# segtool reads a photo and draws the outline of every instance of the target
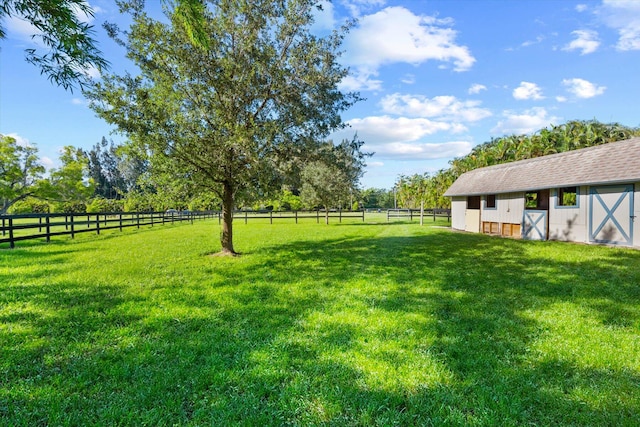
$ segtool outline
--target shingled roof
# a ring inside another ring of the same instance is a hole
[[[610,184],[626,182],[640,182],[640,137],[627,140],[525,160],[477,169],[462,174],[445,193],[446,197],[518,192],[572,186]]]

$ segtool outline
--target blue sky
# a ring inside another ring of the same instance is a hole
[[[454,0],[434,1],[337,0],[326,4],[317,20],[316,29],[322,31],[342,24],[345,19],[356,17],[358,21],[345,40],[342,63],[350,68],[350,76],[341,83],[344,90],[358,90],[365,99],[343,115],[351,128],[332,136],[336,140],[352,137],[355,131],[365,143],[365,149],[374,152],[362,182],[363,187],[391,188],[400,174],[433,172],[446,167],[452,158],[467,154],[473,146],[503,135],[528,133],[573,119],[618,122],[628,126],[640,126],[637,102],[640,97],[640,0],[563,1]],[[0,133],[37,146],[46,167],[56,167],[60,147],[68,145],[89,149],[104,136],[118,142],[124,141],[122,136],[109,134],[114,129],[93,115],[81,93],[72,93],[52,85],[38,69],[24,61],[24,48],[33,47],[28,26],[18,19],[5,19],[8,37],[0,42]],[[123,50],[106,37],[101,23],[121,21],[114,0],[89,0],[96,13],[92,22],[102,51],[115,72],[135,69],[125,61]],[[148,5],[155,7],[155,0],[148,0]]]

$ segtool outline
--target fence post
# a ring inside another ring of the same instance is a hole
[[[342,217],[342,208],[340,208],[338,209],[339,213],[339,223],[341,223]]]
[[[100,216],[98,213],[96,216],[96,234],[99,235],[100,233]]]
[[[247,224],[248,218],[248,212],[249,211],[245,210],[245,219],[244,217],[245,221],[245,224]]]
[[[433,220],[435,223],[436,219],[436,209],[434,206],[433,211]]]
[[[50,241],[50,214],[46,214],[46,242],[49,243]]]
[[[13,229],[13,218],[10,217],[9,220],[9,231],[10,247],[12,250],[15,246]]]
[[[4,237],[6,232],[5,229],[5,218],[2,218],[2,234]]]
[[[39,233],[41,233],[42,229],[42,218],[40,215],[39,220]]]
[[[362,209],[362,219],[364,223],[365,221],[365,209]]]
[[[424,201],[421,201],[420,214],[420,225],[423,226],[424,208]]]
[[[295,211],[295,223],[298,224],[298,211]]]
[[[120,211],[119,216],[119,229],[121,233],[122,231],[122,226],[123,228],[122,221],[122,214]]]
[[[70,223],[71,233],[71,238],[74,239],[74,215],[73,213],[69,215],[70,219]],[[65,218],[67,218],[66,215]],[[66,224],[66,221],[65,222]]]
[[[317,223],[319,223],[319,209],[317,209],[316,213],[317,211]]]
[[[137,229],[141,228],[140,227],[140,213],[138,212],[136,212],[136,215]]]
[[[90,215],[87,215],[87,228],[90,228]]]
[[[65,213],[65,230],[68,230],[69,229],[69,225],[68,221],[69,221],[68,217]]]

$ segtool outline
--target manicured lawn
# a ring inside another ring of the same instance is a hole
[[[347,224],[235,223],[235,246],[245,254],[237,259],[206,256],[219,248],[217,220],[58,240],[50,244],[32,243],[0,251],[0,425],[337,425],[556,425],[633,426],[640,420],[640,251],[548,242],[525,242],[459,233],[414,223]]]

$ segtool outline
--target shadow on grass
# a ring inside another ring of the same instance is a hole
[[[157,287],[141,295],[125,284],[98,286],[70,282],[56,287],[28,287],[17,289],[12,304],[33,304],[39,311],[0,315],[1,352],[0,421],[12,420],[15,425],[60,424],[371,425],[559,425],[632,425],[640,416],[640,376],[633,361],[624,366],[601,367],[539,348],[554,327],[539,314],[569,305],[572,314],[585,309],[611,341],[620,333],[628,339],[638,338],[639,314],[640,252],[514,241],[441,231],[417,236],[380,236],[301,241],[264,249],[239,260],[214,261],[200,272],[193,271],[196,282],[186,286],[157,283]],[[586,251],[586,256],[559,256],[564,251]],[[570,327],[572,318],[560,319]],[[36,345],[24,340],[36,337]]]

